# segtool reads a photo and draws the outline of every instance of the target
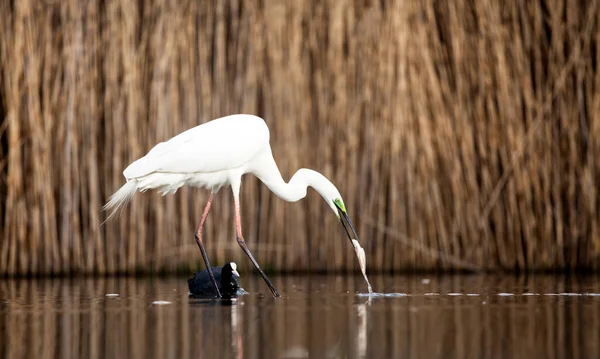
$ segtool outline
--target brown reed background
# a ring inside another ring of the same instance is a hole
[[[154,192],[137,195],[118,220],[103,225],[102,205],[123,183],[122,170],[153,145],[197,124],[231,113],[255,113],[265,118],[271,129],[273,151],[286,180],[297,168],[308,167],[322,172],[339,187],[366,250],[370,270],[443,269],[546,269],[597,268],[600,261],[599,207],[597,189],[600,122],[598,1],[302,1],[190,1],[68,0],[64,1],[0,0],[0,274],[63,273],[115,273],[200,268],[200,257],[192,236],[208,193],[187,188],[164,198]],[[242,187],[243,226],[247,242],[264,267],[283,271],[312,270],[356,270],[356,260],[341,227],[317,194],[311,191],[306,200],[291,204],[281,201],[249,175]],[[251,266],[235,243],[231,194],[225,189],[218,195],[206,228],[206,244],[214,264],[236,259],[245,269]]]

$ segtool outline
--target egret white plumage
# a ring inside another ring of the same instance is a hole
[[[324,176],[318,172],[304,168],[297,171],[287,184],[283,179],[273,157],[269,142],[270,136],[269,130],[263,119],[254,115],[238,114],[216,119],[187,130],[165,142],[159,143],[144,156],[130,164],[123,172],[126,182],[118,191],[111,196],[103,210],[114,210],[107,219],[109,219],[139,191],[143,192],[150,189],[158,189],[163,194],[174,193],[184,185],[209,189],[211,192],[195,234],[195,238],[216,293],[221,296],[210,265],[202,240],[202,229],[210,209],[214,196],[221,187],[230,185],[233,191],[237,242],[262,276],[274,296],[280,296],[250,252],[242,236],[239,196],[242,176],[247,173],[253,174],[281,199],[291,202],[297,201],[305,197],[309,186],[313,188],[322,196],[341,222],[351,242],[359,239],[349,218],[342,198],[337,188]]]

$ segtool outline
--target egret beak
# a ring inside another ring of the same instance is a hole
[[[346,232],[350,241],[355,240],[359,240],[358,236],[346,212],[336,204],[337,210],[338,208],[339,217],[340,221]]]
[[[354,239],[358,241],[358,234],[356,234],[356,230],[354,230],[354,226],[353,226],[347,213],[341,210],[343,209],[339,208],[338,207],[338,211],[340,215],[340,221],[342,225],[346,231],[346,233],[351,243],[353,239]],[[350,230],[347,229],[350,228]]]
[[[366,274],[366,264],[365,253],[364,249],[360,246],[358,236],[344,208],[337,203],[334,202],[337,208],[340,220],[356,253],[360,266],[361,271],[365,280],[367,284],[369,293],[372,293],[372,287],[370,283]]]

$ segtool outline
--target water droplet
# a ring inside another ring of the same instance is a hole
[[[154,305],[164,305],[171,304],[171,302],[167,301],[155,301],[151,303]]]

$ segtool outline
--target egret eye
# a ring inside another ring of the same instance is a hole
[[[345,213],[346,213],[346,210],[344,205],[341,199],[339,198],[335,198],[334,201],[335,205]]]

